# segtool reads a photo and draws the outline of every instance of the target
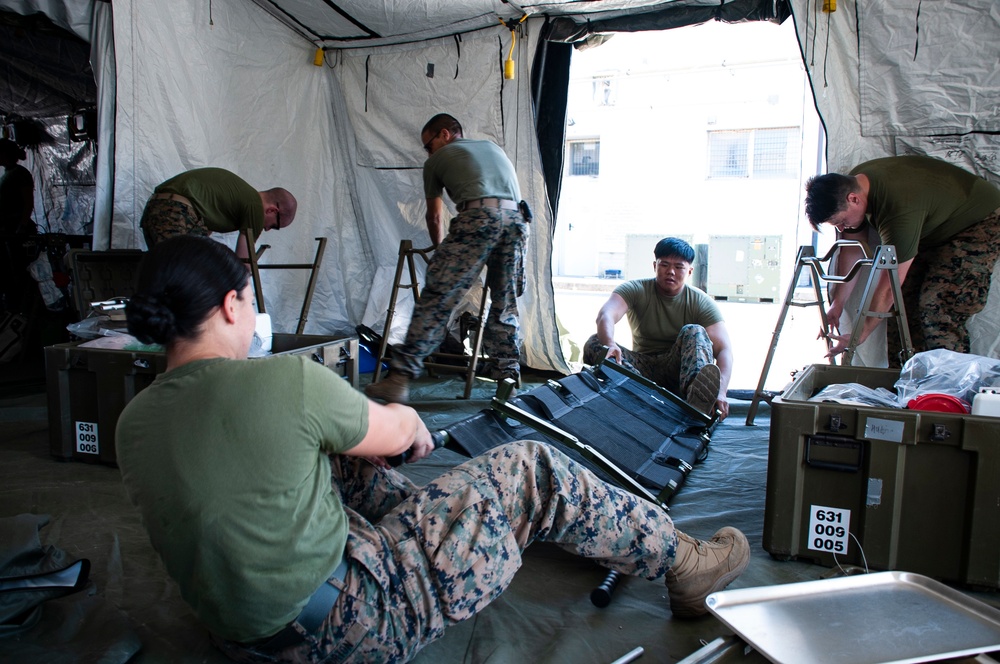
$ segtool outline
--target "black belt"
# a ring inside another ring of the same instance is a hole
[[[518,202],[510,200],[493,197],[482,198],[464,201],[456,206],[459,212],[463,212],[470,209],[485,207],[490,207],[511,210],[518,210]]]
[[[317,631],[324,620],[328,617],[341,593],[340,589],[332,585],[328,581],[324,581],[313,594],[296,619],[264,643],[254,646],[256,650],[275,652],[297,645],[304,640],[303,632],[294,627],[297,623],[305,633],[313,633]],[[344,559],[329,578],[341,581],[345,578],[347,570],[346,559]]]
[[[189,199],[179,194],[171,193],[155,193],[149,198],[159,200],[166,200],[179,202],[193,209],[194,207]]]

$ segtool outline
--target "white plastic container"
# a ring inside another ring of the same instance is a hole
[[[1000,387],[981,387],[978,393],[974,396],[972,406],[971,414],[995,417],[1000,417]]]
[[[271,350],[273,336],[270,316],[267,314],[258,314],[256,316],[255,330],[251,346],[248,353],[248,357],[260,357],[269,354]]]

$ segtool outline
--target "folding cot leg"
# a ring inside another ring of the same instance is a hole
[[[388,341],[398,295],[400,288],[413,288],[415,301],[418,296],[418,289],[415,269],[412,256],[412,240],[401,240],[399,250],[397,263],[385,323],[378,353],[375,372],[373,378],[373,383],[380,380],[383,362],[388,361],[387,353]],[[410,284],[401,286],[401,279],[404,267],[408,267],[410,278]]]
[[[308,313],[314,293],[319,270],[325,251],[327,240],[325,237],[315,238],[318,242],[317,251],[311,268],[311,272],[298,323],[296,334],[303,335]]]
[[[382,371],[382,364],[388,360],[387,354],[388,342],[400,288],[412,289],[415,304],[419,300],[420,294],[413,254],[419,254],[429,263],[428,253],[433,249],[414,249],[410,240],[401,240],[398,259],[378,356],[373,382],[380,380]],[[472,338],[472,354],[464,371],[466,380],[462,399],[470,399],[482,344],[483,332],[488,294],[485,284],[479,306],[477,327]],[[450,367],[426,361],[425,365],[429,371],[439,368],[455,371],[458,367]],[[409,273],[409,284],[401,284],[404,268]]]
[[[476,376],[476,370],[481,350],[485,323],[486,307],[488,296],[488,288],[484,285],[478,312],[477,325],[472,339],[471,356],[466,375],[466,381],[463,399],[470,399],[474,381]]]
[[[751,402],[746,421],[747,426],[753,425],[760,401],[764,395],[764,387],[777,347],[780,334],[790,307],[819,306],[821,321],[821,325],[828,348],[830,347],[829,332],[829,324],[823,304],[823,298],[820,286],[820,274],[815,262],[816,258],[814,248],[808,244],[799,247],[794,274],[791,281],[776,324],[760,377]],[[794,302],[794,293],[802,272],[806,266],[810,269],[815,296],[815,300],[804,302]]]
[[[898,263],[895,247],[891,245],[879,245],[876,250],[869,276],[854,323],[850,343],[843,356],[843,365],[850,365],[857,348],[859,335],[866,317],[884,318],[895,317],[899,330],[901,345],[899,361],[901,365],[914,354],[906,316],[898,273]],[[873,311],[870,307],[881,271],[886,273],[893,295],[893,309],[886,313]]]
[[[266,250],[267,245],[262,246],[258,252],[255,248],[255,240],[253,230],[249,227],[244,229],[244,236],[247,243],[248,251],[248,257],[247,261],[250,267],[251,277],[253,282],[258,313],[262,314],[266,313],[263,293],[258,262],[259,256]]]

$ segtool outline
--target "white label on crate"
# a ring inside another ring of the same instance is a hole
[[[100,447],[97,423],[85,422],[76,421],[76,451],[80,453],[96,455],[100,453]]]
[[[879,440],[899,443],[903,442],[904,424],[902,421],[898,421],[875,418],[866,418],[865,425],[864,437],[871,440]]]
[[[850,510],[815,505],[811,505],[811,509],[808,536],[808,549],[837,554],[846,554],[848,550],[848,543],[850,519]]]

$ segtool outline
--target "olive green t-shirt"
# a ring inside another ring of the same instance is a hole
[[[628,305],[627,317],[632,333],[633,351],[643,353],[659,353],[671,350],[682,327],[688,324],[697,324],[706,328],[724,320],[718,307],[708,295],[693,286],[685,285],[681,293],[671,298],[657,291],[655,278],[626,281],[614,290]]]
[[[348,533],[348,521],[339,497],[332,489],[328,454],[343,452],[357,445],[367,433],[368,404],[366,398],[330,369],[301,356],[281,356],[240,361],[221,359],[195,361],[160,375],[126,405],[116,428],[117,459],[129,497],[139,509],[151,542],[198,618],[213,634],[243,643],[271,636],[297,616],[310,596],[341,562]]]
[[[171,193],[183,196],[189,200],[208,229],[213,232],[226,233],[251,228],[256,239],[263,232],[264,216],[263,202],[258,191],[237,175],[224,169],[211,167],[190,170],[177,175],[155,187],[155,193]]]
[[[459,138],[438,150],[426,160],[423,172],[426,198],[438,198],[445,189],[452,201],[458,203],[488,197],[517,201],[521,199],[517,177],[513,166],[506,154],[500,147],[490,141]]]
[[[984,179],[944,161],[922,156],[899,156],[877,159],[860,164],[851,171],[851,175],[863,174],[868,177],[870,185],[866,213],[884,243],[894,245],[900,263],[916,257],[920,248],[939,245],[983,219],[1000,207],[1000,190]]]

